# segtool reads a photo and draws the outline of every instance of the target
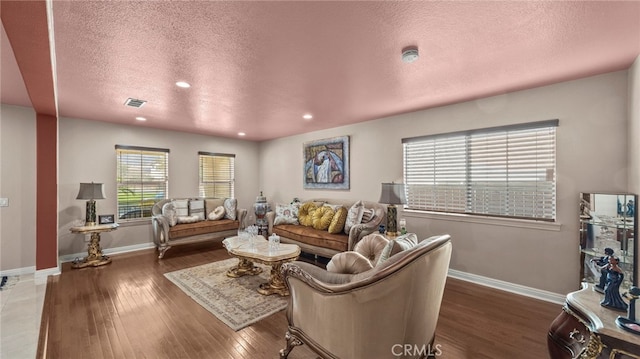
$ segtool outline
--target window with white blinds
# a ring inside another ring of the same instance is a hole
[[[404,157],[404,177],[407,200],[406,209],[471,214],[551,221],[556,220],[556,130],[558,119],[518,125],[403,139]]]
[[[235,155],[231,154],[226,154],[199,152],[199,193],[201,197],[226,198],[234,198],[234,190],[235,174],[234,169]]]
[[[119,220],[123,221],[151,217],[151,207],[160,200],[167,198],[168,188],[168,149],[161,149],[141,147],[116,145],[117,167],[117,208]]]

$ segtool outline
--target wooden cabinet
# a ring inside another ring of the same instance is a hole
[[[567,297],[563,310],[551,324],[547,338],[549,354],[551,359],[572,359],[576,358],[585,359],[640,359],[640,336],[624,331],[616,325],[615,321],[618,316],[626,316],[626,313],[614,311],[600,306],[602,295],[593,290],[593,285],[584,283],[581,291],[570,293]]]

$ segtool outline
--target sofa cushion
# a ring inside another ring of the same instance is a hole
[[[229,230],[233,230],[239,228],[239,222],[237,221],[225,219],[214,221],[200,221],[193,223],[181,224],[171,227],[169,231],[169,239],[177,239],[202,234],[218,232]]]
[[[163,205],[162,210],[162,214],[168,218],[169,224],[170,227],[175,226],[177,223],[177,217],[174,205],[172,202],[168,202]]]
[[[392,240],[386,245],[381,254],[376,265],[380,265],[389,258],[394,255],[402,251],[412,248],[418,244],[417,234],[413,233],[407,233],[396,238]]]
[[[196,215],[192,216],[177,216],[177,224],[194,223],[200,221],[200,217]]]
[[[205,205],[205,213],[208,213],[207,214],[212,212],[217,208],[221,206],[224,206],[224,198],[206,198],[204,199]]]
[[[326,230],[328,229],[335,214],[334,210],[329,206],[320,206],[315,209],[312,216],[313,224],[313,228],[320,230]]]
[[[236,220],[237,200],[238,199],[232,198],[225,198],[223,206],[224,206],[225,210],[225,218],[228,219],[232,220]]]
[[[189,216],[197,216],[200,220],[204,220],[206,219],[204,207],[204,200],[200,199],[190,199],[188,203],[189,209]]]
[[[208,218],[210,220],[219,220],[225,217],[225,210],[223,206],[219,206],[209,213]]]
[[[174,208],[176,212],[176,216],[187,216],[189,215],[188,210],[188,199],[177,199],[172,201]]]
[[[373,266],[369,260],[360,253],[352,251],[348,251],[339,253],[333,256],[326,267],[327,271],[337,273],[355,274],[364,272],[373,268]]]
[[[276,204],[276,216],[274,221],[274,225],[283,224],[299,224],[298,217],[298,213],[300,205],[299,202],[295,202],[291,204]]]
[[[363,209],[361,221],[360,223],[367,223],[371,221],[375,217],[375,213],[374,209],[370,209],[363,207]]]
[[[340,206],[337,210],[329,226],[328,231],[330,233],[335,234],[343,232],[344,226],[347,218],[348,210],[344,206]]]
[[[301,225],[309,227],[313,225],[313,216],[312,218],[313,213],[317,207],[316,203],[310,202],[305,202],[299,209],[298,216],[298,220]]]
[[[382,234],[376,233],[372,233],[365,236],[354,246],[353,250],[361,254],[369,260],[374,264],[377,263],[383,251],[386,247],[389,242]]]
[[[364,206],[362,201],[358,201],[352,205],[349,209],[344,228],[344,233],[349,234],[351,227],[357,224],[361,223],[362,218],[363,214]]]
[[[291,239],[303,243],[311,245],[330,249],[342,252],[346,251],[348,248],[348,235],[342,233],[336,234],[332,234],[327,231],[319,230],[309,227],[298,225],[285,224],[281,225],[273,226],[273,232],[282,237]]]

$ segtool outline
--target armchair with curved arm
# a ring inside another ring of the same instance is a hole
[[[394,255],[385,262],[368,271],[356,274],[332,273],[308,263],[294,262],[283,265],[282,272],[289,287],[291,296],[286,314],[289,325],[285,336],[286,348],[280,351],[280,358],[286,358],[295,346],[306,344],[316,353],[324,358],[403,358],[426,357],[432,347],[451,254],[452,247],[449,234],[421,241],[417,246]]]

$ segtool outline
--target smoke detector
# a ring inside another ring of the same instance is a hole
[[[402,61],[406,63],[411,63],[415,61],[419,58],[419,54],[418,49],[416,46],[411,46],[404,48],[402,51]]]

